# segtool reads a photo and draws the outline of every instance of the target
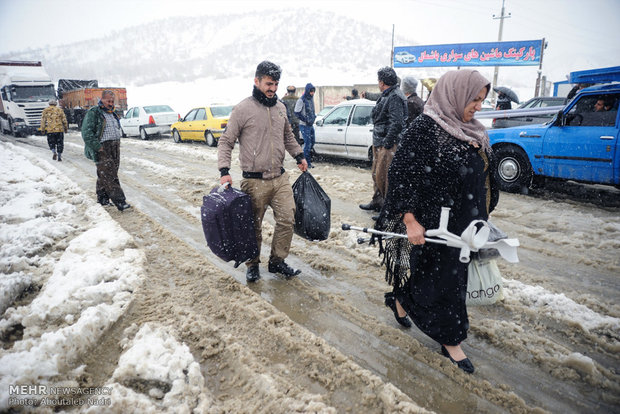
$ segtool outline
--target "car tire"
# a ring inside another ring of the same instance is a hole
[[[372,164],[373,160],[373,147],[371,147],[373,146],[369,147],[368,152],[368,159]]]
[[[496,149],[497,165],[497,169],[494,173],[500,189],[507,192],[518,193],[525,193],[532,183],[533,171],[527,156],[524,151],[519,148],[511,146],[507,146]]]
[[[140,138],[143,140],[147,140],[149,139],[149,135],[147,134],[145,129],[142,127],[141,126],[139,130],[140,134]]]
[[[121,127],[122,138],[126,138],[127,136],[123,128]]]
[[[205,141],[208,146],[213,147],[217,146],[217,141],[213,135],[210,131],[205,131]]]
[[[178,131],[179,130],[174,129],[172,134],[173,140],[176,143],[181,143],[182,141],[181,137]]]

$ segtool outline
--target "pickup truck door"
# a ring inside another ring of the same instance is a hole
[[[322,154],[328,154],[342,156],[346,156],[345,138],[350,114],[353,105],[345,105],[334,109],[324,118],[322,125],[315,126],[315,152]]]
[[[620,94],[616,94],[615,99],[615,107],[605,112],[594,112],[593,105],[597,101],[598,95],[585,95],[579,98],[566,112],[564,126],[556,125],[549,127],[544,137],[542,156],[544,175],[552,177],[567,179],[573,179],[610,184],[614,183],[614,165],[617,161],[616,153],[618,141],[618,135],[617,104]]]
[[[374,106],[368,105],[356,105],[353,112],[349,126],[347,130],[345,139],[347,155],[351,158],[364,160],[368,160],[368,151],[372,144],[373,127],[371,113]]]

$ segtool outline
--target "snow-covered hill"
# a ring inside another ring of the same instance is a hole
[[[366,80],[374,83],[377,69],[390,63],[391,33],[386,23],[386,31],[340,15],[314,10],[286,10],[279,12],[235,14],[221,16],[175,17],[137,26],[113,33],[103,38],[43,49],[30,50],[2,55],[0,59],[42,60],[52,78],[99,79],[101,84],[143,85],[171,81],[186,82],[201,78],[224,79],[239,77],[251,78],[258,62],[265,59],[272,60],[283,67],[285,75],[292,77],[325,77],[322,82],[329,82],[330,78],[351,82],[351,73],[369,74]],[[395,44],[414,44],[413,39],[396,38]]]

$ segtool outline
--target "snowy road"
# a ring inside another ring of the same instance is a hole
[[[84,381],[91,386],[103,385],[117,368],[120,352],[118,344],[126,327],[152,322],[178,328],[178,340],[186,343],[199,364],[214,406],[222,410],[276,412],[276,402],[311,409],[314,395],[321,395],[315,410],[328,413],[331,406],[339,412],[406,412],[416,405],[438,413],[552,412],[557,413],[620,412],[620,394],[620,208],[503,193],[492,221],[521,242],[519,265],[499,262],[504,278],[506,300],[491,307],[469,309],[471,330],[463,348],[477,368],[471,377],[459,371],[440,355],[438,345],[414,328],[402,330],[382,302],[386,287],[376,248],[356,244],[357,233],[338,230],[342,222],[371,226],[370,215],[356,206],[370,199],[372,186],[369,169],[350,164],[319,162],[312,173],[332,199],[332,230],[329,240],[312,243],[294,236],[289,262],[303,271],[299,278],[287,282],[272,276],[261,266],[262,280],[245,290],[245,270],[220,261],[209,252],[201,230],[199,209],[203,195],[218,182],[216,149],[197,143],[176,144],[168,137],[149,141],[123,139],[120,178],[129,202],[136,209],[120,213],[109,207],[108,213],[129,233],[146,256],[146,283],[126,315],[114,325],[98,348],[85,361]],[[64,161],[54,165],[88,194],[94,193],[95,165],[83,157],[83,144],[77,131],[66,134]],[[13,143],[32,152],[32,158],[51,158],[44,139],[0,136],[0,140]],[[267,257],[274,219],[268,214],[264,227],[263,258]],[[293,182],[299,173],[290,158],[285,165]],[[237,161],[231,169],[236,188],[241,178]],[[619,197],[615,188],[605,192],[609,198]],[[268,303],[286,315],[273,313]],[[261,401],[272,398],[274,406]],[[330,345],[325,348],[316,336]]]

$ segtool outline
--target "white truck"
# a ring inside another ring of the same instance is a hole
[[[3,133],[7,133],[17,136],[34,134],[40,131],[41,116],[43,109],[47,107],[49,100],[56,99],[54,84],[40,61],[0,61],[0,129]]]

